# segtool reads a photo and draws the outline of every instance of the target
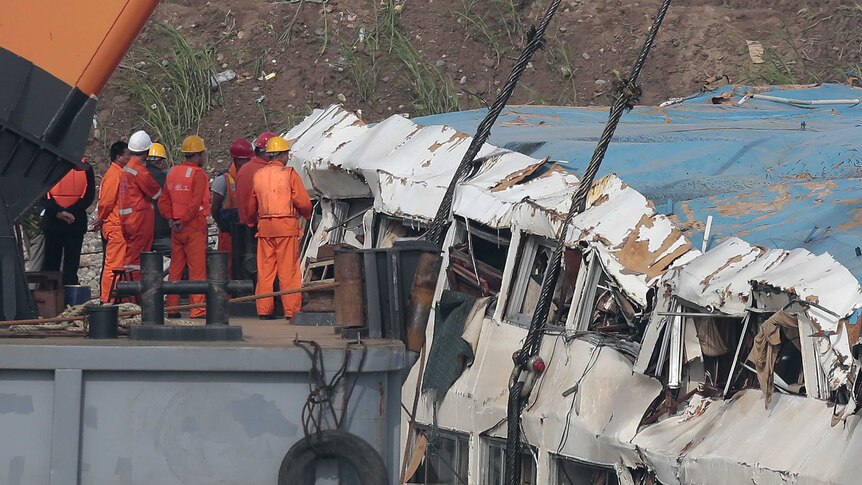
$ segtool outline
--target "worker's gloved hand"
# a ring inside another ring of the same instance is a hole
[[[96,219],[91,226],[89,230],[95,232],[96,232],[100,231],[103,225],[103,220],[101,219]]]
[[[58,212],[56,217],[61,220],[67,223],[67,224],[71,224],[75,222],[75,216],[70,213],[66,211],[61,211],[59,212]]]
[[[169,223],[169,224],[171,228],[174,232],[179,232],[183,229],[183,224],[177,219],[172,219]]]

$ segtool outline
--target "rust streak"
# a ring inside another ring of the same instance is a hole
[[[734,263],[738,263],[742,261],[742,255],[736,255],[728,260],[720,267],[710,274],[705,277],[701,283],[704,288],[708,287],[712,279],[724,270]]]
[[[508,175],[496,185],[490,188],[490,192],[499,192],[517,185],[532,174],[539,168],[547,162],[549,158],[546,158],[538,162]]]

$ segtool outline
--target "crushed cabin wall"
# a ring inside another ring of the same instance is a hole
[[[831,410],[827,403],[799,396],[776,394],[768,410],[764,409],[762,392],[753,389],[742,391],[729,400],[693,399],[682,415],[668,418],[641,430],[632,443],[638,447],[646,464],[655,471],[660,481],[665,484],[713,483],[722,484],[755,483],[759,485],[811,484],[816,485],[858,483],[858,469],[855,458],[862,450],[862,434],[853,432],[859,423],[859,416],[849,417],[846,426],[830,426]]]
[[[640,463],[658,471],[661,478],[668,483],[687,482],[709,482],[713,473],[720,472],[736,478],[752,474],[765,484],[778,477],[812,479],[809,483],[821,483],[817,479],[830,474],[804,475],[771,470],[791,470],[790,466],[772,456],[760,461],[749,460],[758,449],[734,461],[732,450],[710,449],[706,446],[716,435],[717,445],[730,441],[730,437],[721,438],[714,428],[717,424],[702,418],[712,409],[729,408],[720,414],[732,414],[743,407],[727,408],[743,398],[756,400],[763,397],[758,390],[748,390],[727,401],[706,401],[695,398],[690,402],[691,415],[673,416],[646,427],[632,437],[640,453],[633,453],[631,443],[622,441],[635,418],[639,422],[644,412],[638,413],[636,418],[628,414],[632,409],[621,409],[599,429],[590,420],[580,421],[580,415],[570,419],[569,431],[584,432],[576,448],[564,451],[573,458],[600,463],[622,460],[633,465]],[[645,302],[647,288],[656,282],[667,267],[676,260],[679,272],[686,271],[681,262],[697,262],[697,251],[690,250],[687,242],[673,225],[666,224],[664,215],[656,215],[649,201],[613,176],[607,176],[597,183],[603,193],[594,192],[589,209],[580,215],[571,232],[572,245],[584,241],[605,253],[603,261],[606,270],[636,301]],[[523,337],[524,329],[502,323],[515,269],[511,255],[517,249],[522,232],[515,230],[511,241],[510,256],[504,269],[503,286],[494,316],[483,320],[477,350],[483,361],[470,366],[446,398],[438,416],[441,426],[465,430],[483,431],[478,424],[491,426],[504,414],[507,372],[500,373],[501,367],[509,370],[511,352]],[[422,220],[433,215],[424,207],[404,206],[395,201],[409,196],[424,203],[435,199],[448,182],[447,170],[452,170],[459,157],[454,151],[440,150],[445,141],[430,145],[432,152],[453,155],[439,158],[440,163],[432,163],[431,158],[409,156],[403,151],[392,157],[383,156],[384,162],[363,167],[359,157],[351,157],[357,168],[345,169],[346,163],[338,166],[350,174],[350,182],[362,180],[375,196],[375,209],[388,215]],[[542,186],[529,181],[496,191],[497,203],[505,202],[518,190],[524,190],[524,195],[511,205],[509,212],[494,212],[495,223],[510,217],[512,229],[523,228],[538,235],[554,236],[568,200],[566,196],[545,193],[539,200],[531,199],[529,190]],[[597,389],[580,388],[575,395],[600,408],[609,405],[601,399],[631,401],[628,389],[638,387],[629,383],[617,387],[607,386],[608,379],[632,378],[655,392],[641,394],[650,396],[650,402],[661,393],[661,384],[653,378],[632,372],[631,364],[619,366],[602,358],[601,363],[593,363],[586,375],[605,368],[618,370],[620,375],[609,375]],[[568,409],[558,409],[559,402],[574,402],[549,391],[538,390],[533,407],[548,399],[549,407],[545,414],[533,416],[531,408],[525,412],[525,423],[531,422],[528,432],[529,441],[549,451],[555,451],[554,438],[558,441],[565,423],[558,415],[566,416]],[[722,262],[704,286],[715,286],[729,269],[739,273],[728,278],[731,283],[739,282],[739,276],[748,273],[755,277],[787,259],[790,252],[766,252],[773,260],[764,260],[762,250],[748,250],[757,266],[742,259]],[[781,442],[792,438],[781,434],[788,431],[783,424],[772,424],[768,413],[760,413],[758,418],[736,434],[744,437],[751,429],[762,427],[766,435]],[[482,184],[474,185],[479,193],[495,187],[518,169],[494,171],[494,163],[482,165]],[[332,171],[324,153],[329,150],[342,157],[356,147],[346,140],[309,158],[318,170]],[[776,401],[789,408],[798,407],[825,406],[824,402],[796,396],[781,395]],[[484,466],[480,456],[481,441],[475,433],[471,438],[471,468],[474,472]],[[747,303],[743,290],[736,294],[713,296],[720,307],[734,301],[744,309]],[[419,160],[432,176],[415,181],[415,161]],[[430,407],[420,404],[420,421],[431,423]],[[843,483],[852,483],[852,477],[843,475],[845,468],[831,474]],[[415,368],[405,388],[409,394],[419,376]],[[551,365],[569,366],[558,357],[546,356]],[[326,128],[316,135],[334,138],[338,131]],[[832,432],[835,428],[825,429],[821,420],[813,425],[817,431]],[[700,441],[683,441],[681,436],[693,432]],[[565,378],[583,374],[584,367],[578,375],[577,368],[566,370]],[[853,433],[835,436],[846,443],[854,439]],[[698,460],[691,460],[692,450],[699,447],[702,454]],[[543,349],[562,350],[556,343],[547,342]],[[614,354],[624,361],[629,361],[615,350],[608,352],[602,350],[599,354]],[[453,243],[455,234],[450,231],[444,251]],[[438,280],[437,299],[442,291],[445,278]],[[589,344],[576,340],[565,346],[578,347]],[[822,407],[815,413],[802,412],[803,416],[816,418]],[[595,435],[597,430],[612,430],[611,435]],[[639,366],[648,364],[642,353],[638,361]],[[402,143],[386,154],[394,153],[406,143]],[[631,224],[625,223],[630,216],[638,219]],[[674,288],[660,287],[662,292],[667,289],[672,296]],[[332,194],[337,194],[340,187],[332,186]],[[433,311],[432,323],[427,330],[433,336]],[[388,184],[381,189],[380,181],[386,179]],[[814,448],[822,442],[817,440],[808,449]],[[313,177],[314,170],[307,170],[308,177]],[[855,423],[856,417],[852,415],[847,421]],[[456,200],[462,192],[463,185],[456,193]],[[555,427],[546,425],[556,419]],[[768,450],[769,445],[765,442],[761,448]],[[397,168],[395,161],[406,166]],[[724,483],[737,483],[732,478]],[[349,124],[351,130],[360,125]],[[746,465],[752,462],[761,464],[756,466]],[[418,129],[407,137],[416,136]],[[829,461],[819,457],[820,463]],[[541,460],[547,462],[546,453]],[[819,324],[820,318],[811,321]],[[608,456],[598,456],[607,451]]]
[[[524,427],[529,443],[545,452],[551,451],[562,456],[601,465],[612,466],[621,460],[629,466],[638,466],[638,453],[629,443],[634,437],[641,418],[654,399],[661,394],[661,385],[654,379],[631,372],[631,361],[611,347],[596,347],[579,339],[566,343],[562,337],[550,336],[546,338],[540,355],[550,364],[530,403],[524,411]],[[474,364],[467,368],[448,393],[437,411],[437,424],[444,429],[458,429],[476,435],[505,436],[505,426],[499,424],[505,419],[509,371],[501,371],[511,366],[511,354],[518,349],[527,329],[496,322],[491,318],[483,318]],[[434,408],[429,396],[422,395],[417,418],[424,424],[434,423]],[[560,440],[568,416],[569,436],[562,444]],[[577,384],[580,390],[565,398],[560,395]],[[471,468],[480,469],[485,463],[472,463]]]

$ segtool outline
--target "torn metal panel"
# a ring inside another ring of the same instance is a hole
[[[751,302],[751,294],[750,280],[780,262],[782,255],[781,251],[770,252],[763,248],[753,246],[738,238],[731,238],[718,246],[666,274],[662,282],[665,289],[677,297],[707,309],[715,309],[729,315],[741,317]]]
[[[862,186],[859,182],[859,125],[862,120],[862,106],[809,106],[802,108],[753,98],[742,106],[714,103],[713,98],[729,99],[734,104],[752,89],[746,86],[728,86],[684,98],[683,102],[664,108],[636,107],[621,121],[598,175],[614,173],[667,211],[696,246],[701,247],[703,225],[709,215],[714,217],[710,247],[728,237],[739,236],[758,246],[792,248],[801,247],[818,254],[829,252],[858,278],[862,278],[862,259],[854,254],[862,218]],[[565,168],[583,174],[607,119],[607,110],[574,107],[510,106],[501,114],[488,142],[503,146],[531,146],[530,157],[569,160]],[[861,90],[842,83],[811,86],[771,86],[764,91],[783,97],[805,100],[860,98]],[[416,122],[449,125],[472,134],[487,110],[479,109],[420,118]]]
[[[327,187],[350,184],[349,176],[343,177],[348,179],[337,184],[329,180],[320,180],[313,177],[313,169],[323,160],[327,160],[360,134],[368,130],[367,126],[355,115],[337,106],[331,106],[326,109],[313,111],[311,115],[284,135],[287,139],[294,140],[294,144],[291,150],[291,164],[302,177],[306,187],[312,189],[313,194],[317,192],[323,187]],[[342,195],[326,190],[325,194],[334,198]]]
[[[609,466],[622,461],[629,466],[637,466],[640,458],[630,442],[635,436],[641,418],[651,403],[661,393],[661,384],[651,378],[631,372],[631,360],[609,344],[598,346],[578,338],[567,343],[562,337],[547,336],[540,355],[550,364],[534,393],[534,398],[525,410],[523,424],[527,442],[531,445],[568,458]],[[508,372],[499,371],[511,365],[511,355],[526,333],[526,329],[496,322],[485,317],[476,350],[475,361],[453,385],[437,412],[437,423],[444,428],[499,437],[505,436],[505,425],[501,426],[506,414]],[[423,396],[419,409],[419,422],[432,423],[433,411],[429,396]],[[599,341],[612,343],[614,338],[601,336]],[[567,429],[567,439],[561,436],[562,429]]]
[[[510,185],[500,191],[500,184],[489,187],[487,183],[475,183],[471,180],[459,187],[453,207],[453,212],[463,217],[480,222],[491,227],[508,228],[517,226],[535,235],[554,238],[561,224],[557,216],[567,211],[572,192],[577,188],[578,180],[575,176],[556,170],[552,170],[530,181]],[[503,176],[508,178],[511,173]]]
[[[664,484],[710,483],[723,484],[754,483],[761,485],[858,483],[858,466],[840,466],[862,452],[862,434],[855,432],[859,422],[859,416],[852,416],[845,425],[831,426],[832,409],[824,402],[799,396],[776,394],[768,409],[764,409],[764,397],[758,390],[745,390],[725,402],[695,397],[681,415],[669,417],[640,431],[633,442],[638,448],[645,462]]]
[[[817,380],[811,382],[815,389],[814,395],[822,397],[848,383],[855,375],[856,367],[851,358],[850,344],[842,319],[849,316],[862,306],[862,288],[852,274],[828,254],[814,255],[804,249],[786,250],[769,250],[751,245],[739,238],[731,238],[715,248],[668,272],[662,279],[658,300],[676,297],[700,307],[740,318],[756,300],[757,307],[772,312],[780,311],[794,298],[817,305],[803,305],[799,312],[809,318],[819,337],[804,335],[804,339],[814,338],[822,356],[818,361],[829,382],[822,390],[817,390]],[[659,317],[653,316],[653,326],[660,327]],[[815,376],[813,369],[808,369],[809,375]],[[756,295],[751,284],[758,288]],[[640,361],[637,368],[644,369]],[[654,332],[648,329],[648,336]]]
[[[597,246],[605,269],[627,295],[642,306],[646,305],[646,292],[673,262],[690,250],[690,244],[666,216],[656,213],[647,199],[612,174],[597,181],[590,191],[587,201],[587,209],[574,218],[569,234],[570,245],[583,240]]]

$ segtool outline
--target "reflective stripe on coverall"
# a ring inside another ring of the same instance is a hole
[[[181,279],[185,268],[189,269],[189,281],[206,281],[207,219],[209,213],[210,201],[208,181],[204,170],[191,162],[186,162],[171,169],[166,179],[165,190],[158,203],[159,210],[166,219],[179,221],[182,225],[181,231],[172,231],[172,249],[168,281],[177,281]],[[206,308],[191,308],[190,313],[191,318],[199,318],[206,315]],[[175,306],[179,304],[179,295],[167,295],[166,306]],[[203,303],[206,298],[201,294],[189,296],[190,304]]]
[[[161,188],[138,157],[133,156],[123,169],[118,198],[119,214],[123,233],[127,244],[126,249],[125,265],[140,269],[140,252],[151,251],[154,235],[154,222],[153,201],[158,198],[161,193]]]
[[[98,216],[103,222],[101,232],[104,243],[104,262],[100,282],[100,301],[108,304],[111,283],[114,269],[122,269],[125,263],[126,249],[126,243],[121,227],[117,204],[119,186],[122,173],[122,166],[112,162],[103,176],[99,191],[99,199],[97,209]]]

